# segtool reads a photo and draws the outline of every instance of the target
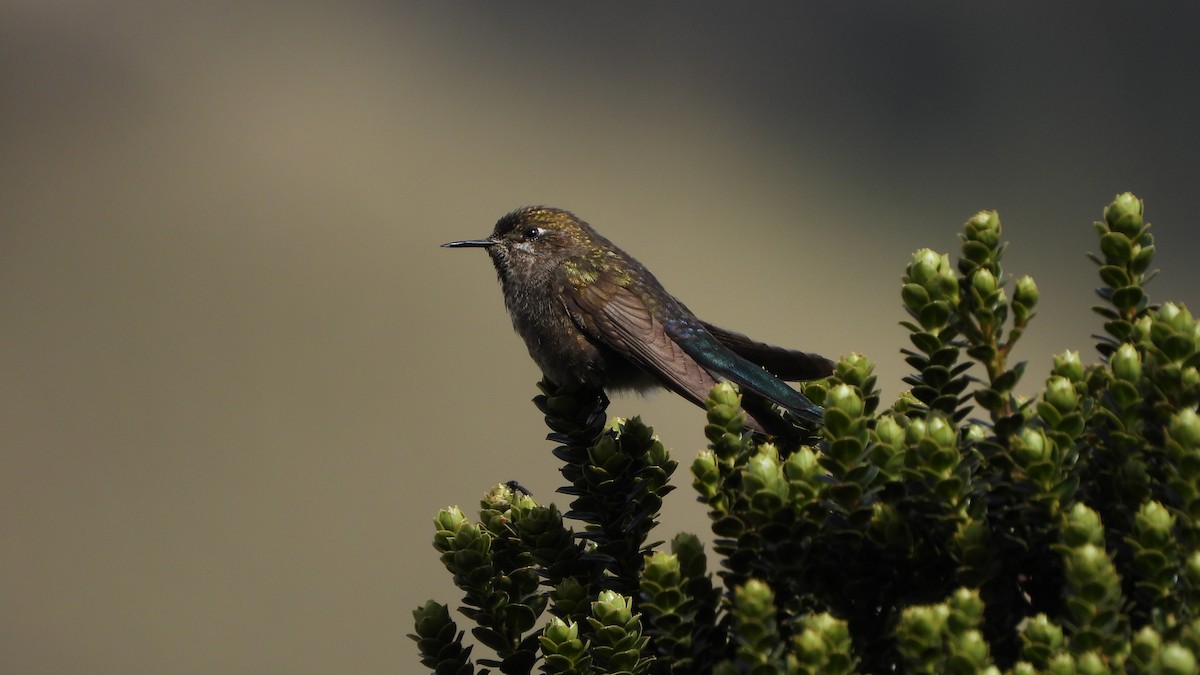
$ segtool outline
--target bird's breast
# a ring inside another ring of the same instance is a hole
[[[515,330],[525,342],[530,355],[546,377],[558,384],[579,383],[610,389],[643,391],[658,386],[657,381],[639,367],[584,331],[568,311],[562,294],[573,292],[574,288],[548,288],[539,290],[527,288],[505,293],[506,304]]]

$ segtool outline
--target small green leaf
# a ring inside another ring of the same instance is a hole
[[[1115,291],[1111,299],[1112,303],[1119,309],[1126,311],[1139,308],[1145,299],[1144,291],[1139,286],[1127,286]]]
[[[1129,238],[1123,234],[1116,232],[1111,232],[1101,237],[1100,241],[1101,249],[1105,256],[1106,260],[1109,264],[1120,265],[1125,265],[1132,259],[1132,246]]]
[[[915,311],[918,311],[928,303],[930,299],[928,291],[920,285],[915,283],[907,283],[902,286],[901,293],[902,299],[906,307],[910,308]]]
[[[945,301],[940,300],[929,303],[922,308],[919,313],[919,319],[922,327],[928,330],[932,330],[939,329],[946,325],[952,312],[949,304]]]
[[[980,264],[984,264],[990,261],[992,257],[992,249],[986,245],[977,241],[967,241],[963,243],[962,249],[964,257],[973,262]]]
[[[1131,281],[1128,273],[1121,267],[1113,265],[1105,265],[1100,268],[1099,273],[1102,280],[1109,286],[1114,288],[1118,288],[1130,285]]]
[[[717,536],[735,538],[741,535],[745,530],[745,526],[738,517],[730,515],[719,519],[715,521],[712,526],[712,530]]]
[[[970,347],[967,351],[968,355],[982,362],[986,363],[991,361],[995,358],[997,351],[994,346],[987,344],[978,344]]]
[[[1192,354],[1195,350],[1195,341],[1192,336],[1184,334],[1176,334],[1170,336],[1163,340],[1160,347],[1164,355],[1169,359],[1173,361],[1182,361]]]
[[[1135,255],[1133,260],[1129,266],[1134,274],[1144,274],[1149,267],[1153,259],[1155,252],[1155,245],[1142,245],[1141,250]]]
[[[1004,400],[1002,395],[994,389],[988,388],[982,388],[974,391],[974,398],[982,407],[990,411],[999,409],[1003,406]]]
[[[942,341],[936,336],[926,332],[915,332],[910,335],[910,339],[914,345],[922,352],[926,354],[932,354],[942,348]]]

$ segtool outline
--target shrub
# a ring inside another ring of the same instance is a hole
[[[439,674],[484,672],[617,673],[1080,672],[1195,673],[1200,652],[1200,349],[1200,324],[1179,304],[1152,305],[1145,290],[1155,249],[1140,199],[1124,193],[1107,206],[1097,231],[1102,327],[1096,362],[1086,364],[1075,350],[1058,355],[1039,396],[1028,401],[1013,393],[1026,368],[1008,357],[1035,315],[1039,289],[1029,276],[1009,282],[1000,264],[1006,245],[997,213],[981,212],[965,223],[958,262],[926,248],[914,254],[902,278],[901,294],[911,346],[901,350],[913,373],[904,379],[911,389],[882,410],[870,360],[860,355],[843,356],[831,378],[806,384],[804,393],[825,408],[823,429],[804,443],[764,438],[747,430],[736,387],[719,383],[707,398],[706,448],[691,462],[692,484],[713,521],[715,576],[697,536],[680,533],[665,547],[648,541],[677,462],[640,419],[606,421],[604,394],[543,383],[535,404],[544,413],[572,502],[567,513],[538,503],[515,484],[499,485],[485,496],[476,522],[454,507],[438,513],[434,545],[464,595],[461,609],[477,642],[495,655],[475,662],[446,606],[432,601],[414,612],[421,662]]]

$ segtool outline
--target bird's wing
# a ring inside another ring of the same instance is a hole
[[[702,325],[721,343],[739,355],[761,366],[778,378],[788,381],[804,381],[822,378],[832,374],[834,365],[832,361],[819,355],[780,347],[757,341],[743,334],[701,321]]]
[[[821,409],[777,378],[725,346],[685,308],[677,304],[672,318],[659,321],[652,310],[635,292],[614,283],[599,280],[579,288],[577,293],[568,294],[568,311],[584,331],[658,377],[666,387],[701,406],[718,377],[728,380],[777,403],[803,419],[820,423]]]
[[[696,404],[702,406],[716,379],[681,348],[666,331],[653,312],[636,294],[621,286],[601,279],[577,289],[576,293],[564,293],[568,312],[578,326],[588,335],[636,364],[659,379],[662,385]]]
[[[696,318],[690,317],[689,321],[668,321],[666,327],[667,333],[676,340],[683,350],[699,362],[704,363],[710,372],[774,402],[804,420],[819,424],[823,418],[822,410],[807,398],[757,364],[743,357],[723,344]]]

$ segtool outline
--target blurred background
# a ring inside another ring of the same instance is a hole
[[[1193,219],[1200,202],[1200,44],[1194,33],[1200,5],[1179,3],[673,3],[107,2],[7,1],[0,9],[0,608],[0,671],[7,673],[419,673],[410,611],[430,597],[457,606],[458,599],[430,544],[435,511],[453,503],[470,510],[495,482],[517,479],[541,500],[567,506],[541,418],[530,402],[539,375],[506,317],[493,270],[483,252],[439,250],[444,241],[485,236],[502,213],[531,202],[570,208],[638,258],[700,316],[768,341],[837,356],[856,350],[875,359],[887,403],[904,387],[898,279],[916,248],[955,252],[960,224],[980,209],[999,209],[1010,246],[1005,271],[1037,278],[1041,313],[1015,356],[1031,360],[1023,392],[1040,389],[1053,354],[1072,347],[1093,360],[1094,221],[1117,191],[1143,196],[1160,246],[1152,298],[1200,305],[1193,267],[1200,250]],[[686,469],[703,444],[702,411],[673,396],[615,398],[613,415],[643,414],[682,463],[659,536],[708,531]]]

